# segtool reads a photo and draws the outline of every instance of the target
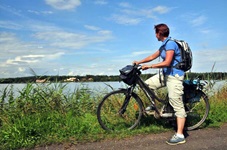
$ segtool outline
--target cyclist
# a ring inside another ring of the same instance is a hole
[[[163,68],[161,73],[159,73],[150,78],[145,81],[145,83],[149,85],[150,88],[154,90],[160,88],[164,86],[166,86],[168,91],[169,101],[170,105],[173,107],[175,114],[177,118],[177,130],[170,140],[166,141],[168,145],[174,145],[181,144],[186,142],[183,132],[184,127],[186,118],[186,113],[184,108],[182,96],[183,96],[183,87],[184,71],[173,67],[174,66],[179,62],[181,58],[180,54],[180,50],[178,46],[175,42],[170,40],[169,33],[170,32],[169,27],[165,24],[159,24],[154,26],[155,31],[157,40],[162,42],[162,44],[160,48],[156,52],[149,56],[139,61],[135,61],[132,63],[136,64],[140,64],[150,62],[160,56],[163,60],[164,61],[154,64],[143,64],[142,66],[142,70],[144,70],[152,68]],[[152,106],[146,107],[146,111],[152,111]]]

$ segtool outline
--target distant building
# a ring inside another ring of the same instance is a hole
[[[47,81],[46,79],[36,79],[36,83],[43,83]]]
[[[74,82],[78,79],[74,77],[72,77],[67,79],[63,80],[66,82]]]
[[[93,78],[88,78],[88,81],[94,81]]]

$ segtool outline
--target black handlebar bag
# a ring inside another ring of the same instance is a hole
[[[118,71],[120,71],[120,79],[125,83],[129,85],[130,85],[134,84],[136,80],[135,81],[136,77],[136,73],[137,71],[135,67],[131,65],[128,65],[126,66]]]

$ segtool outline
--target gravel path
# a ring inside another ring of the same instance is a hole
[[[182,149],[189,150],[227,150],[227,123],[225,124],[219,128],[209,128],[191,131],[187,132],[187,136],[186,141],[188,141],[184,144],[179,145],[175,146],[171,146],[166,144],[165,141],[169,139],[173,134],[173,132],[169,132],[157,134],[141,135],[130,138],[119,140],[107,140],[105,141],[74,145],[68,144],[52,145],[44,147],[38,147],[33,150],[141,150],[177,150],[184,150]]]

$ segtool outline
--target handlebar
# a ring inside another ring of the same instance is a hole
[[[138,70],[142,70],[142,65],[138,65],[134,63],[133,66],[135,68]]]

